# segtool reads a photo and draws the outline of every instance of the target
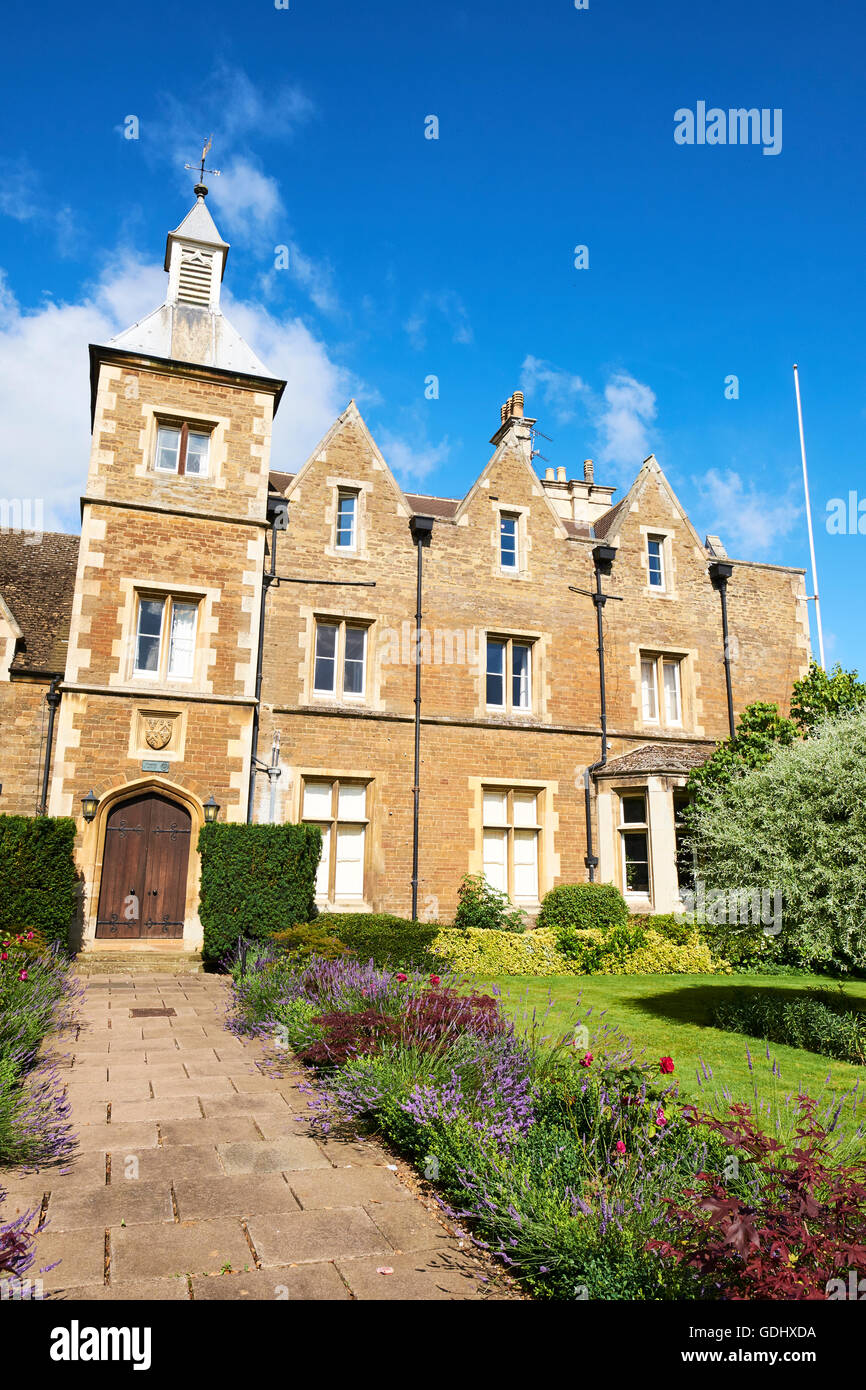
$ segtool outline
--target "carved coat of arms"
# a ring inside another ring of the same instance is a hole
[[[172,733],[172,721],[166,718],[152,717],[144,720],[145,741],[150,748],[156,750],[162,749],[169,743]]]

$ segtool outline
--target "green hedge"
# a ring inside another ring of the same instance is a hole
[[[315,925],[335,935],[364,961],[373,960],[377,966],[427,970],[431,965],[430,947],[442,929],[438,923],[421,923],[388,914],[331,912],[317,915]]]
[[[75,822],[72,818],[34,817],[0,814],[0,930],[17,932],[24,928],[38,929],[48,940],[68,947],[70,928],[77,912],[77,876],[74,858]]]
[[[216,962],[235,946],[239,936],[258,940],[308,920],[314,915],[315,875],[321,852],[321,830],[316,826],[288,824],[215,824],[202,826],[198,844],[201,860],[200,917],[204,931],[203,957]]]
[[[613,885],[601,883],[563,884],[550,890],[544,897],[536,924],[537,929],[554,931],[559,951],[578,960],[580,952],[576,936],[577,932],[587,930],[613,931],[627,929],[629,918],[628,907],[620,891]]]

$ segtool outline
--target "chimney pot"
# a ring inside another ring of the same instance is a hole
[[[501,407],[501,423],[505,423],[509,413],[510,401],[506,401]]]
[[[584,470],[584,482],[588,484],[592,485],[594,481],[594,465],[591,459],[584,460],[583,466]]]
[[[566,470],[565,466],[558,466],[556,470],[556,475],[557,481],[563,483],[567,481]]]
[[[521,391],[516,391],[511,398],[512,408],[512,414],[518,418],[522,418],[524,414],[524,393]]]
[[[554,468],[548,465],[545,472],[545,480],[554,480],[555,477]]]

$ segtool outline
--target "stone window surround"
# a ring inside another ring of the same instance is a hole
[[[471,799],[469,821],[470,840],[468,874],[483,874],[483,831],[484,827],[483,794],[486,789],[536,793],[537,799],[537,817],[540,828],[538,839],[538,906],[560,874],[560,856],[555,848],[556,836],[559,826],[559,813],[553,809],[554,799],[560,789],[558,780],[524,779],[513,777],[472,776],[468,780]],[[534,912],[536,905],[520,904],[524,909]]]
[[[330,499],[326,505],[325,522],[329,539],[324,548],[324,554],[330,558],[353,561],[368,558],[368,494],[372,493],[373,483],[368,480],[333,475],[326,478],[326,485],[330,492]],[[341,493],[354,493],[357,498],[355,521],[355,546],[351,548],[337,546],[337,528],[339,497]]]
[[[677,598],[676,577],[672,542],[676,534],[673,528],[660,526],[640,525],[642,540],[640,562],[644,577],[643,594],[654,598],[671,600]],[[662,588],[649,584],[649,566],[648,543],[651,539],[662,539],[662,569],[664,584]]]
[[[206,413],[189,414],[175,404],[163,405],[150,401],[142,403],[142,414],[145,418],[144,427],[140,434],[139,442],[142,453],[142,464],[136,467],[136,474],[160,479],[167,483],[187,480],[192,484],[225,489],[225,469],[227,454],[227,436],[231,422],[227,417]],[[204,475],[170,473],[156,469],[156,456],[158,429],[163,425],[177,427],[183,424],[210,435],[210,445],[208,455],[208,472]]]
[[[301,681],[300,706],[324,706],[351,710],[381,708],[380,689],[381,679],[380,662],[377,658],[375,635],[379,615],[369,613],[345,612],[302,606],[300,613],[299,645],[302,653],[299,672]],[[339,670],[345,643],[345,626],[363,627],[366,631],[364,690],[362,695],[344,695],[341,688],[342,682],[338,675],[338,694],[319,692],[314,689],[314,680],[317,627],[319,623],[335,624],[340,627],[337,656]]]
[[[531,542],[528,529],[528,519],[531,514],[531,509],[528,505],[512,504],[500,497],[488,499],[494,515],[494,524],[492,532],[493,561],[492,572],[495,577],[519,581],[528,581],[532,578],[529,566],[529,556],[531,549]],[[500,525],[502,516],[511,516],[517,518],[517,569],[508,568],[501,565],[500,538],[501,534]]]
[[[364,888],[363,899],[328,899],[327,905],[319,904],[327,910],[346,910],[356,912],[373,912],[372,899],[369,891],[373,844],[372,830],[376,808],[376,782],[373,773],[334,768],[312,768],[305,766],[299,768],[286,769],[286,774],[292,778],[293,790],[292,798],[293,818],[296,823],[304,823],[303,809],[305,784],[309,781],[326,781],[335,784],[342,782],[366,785],[366,816],[363,822],[367,829],[364,846]],[[335,861],[332,854],[331,870],[333,875]]]
[[[635,693],[635,725],[642,732],[666,732],[684,736],[694,725],[696,705],[695,678],[695,665],[696,653],[692,650],[656,644],[643,646],[636,642],[633,646],[634,659],[633,676],[633,686]],[[657,669],[657,719],[648,721],[643,715],[642,684],[642,664],[643,660],[654,660],[660,665],[662,660],[673,660],[679,663],[680,708],[681,718],[679,724],[668,724],[664,715],[664,692],[660,670]]]
[[[152,578],[125,577],[120,580],[121,602],[117,616],[121,629],[121,637],[112,643],[112,655],[117,659],[118,667],[110,676],[109,684],[140,689],[142,694],[170,694],[181,689],[185,692],[211,693],[212,683],[208,678],[208,670],[217,657],[209,639],[215,631],[214,606],[220,597],[220,590],[171,582],[160,583]],[[148,596],[174,598],[198,603],[193,676],[188,679],[154,681],[134,675],[135,648],[139,598]]]
[[[630,908],[636,911],[655,914],[679,911],[681,907],[677,874],[674,805],[674,795],[686,787],[687,777],[670,774],[633,774],[622,778],[606,778],[599,781],[596,798],[599,838],[599,881],[613,883],[620,889]],[[621,798],[642,793],[646,797],[650,875],[650,895],[629,893],[625,889],[620,841],[621,813]]]

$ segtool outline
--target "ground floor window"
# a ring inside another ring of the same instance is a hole
[[[318,901],[363,901],[365,894],[365,861],[368,785],[362,782],[310,778],[303,781],[303,821],[318,824],[322,832],[322,854],[317,873],[316,896]]]
[[[539,885],[539,844],[541,828],[539,823],[538,792],[516,789],[484,788],[483,793],[483,872],[491,886],[507,894],[513,902],[531,904],[538,903]]]
[[[647,798],[645,793],[639,792],[620,793],[620,817],[618,829],[620,844],[623,889],[626,893],[650,895],[649,827],[647,817]]]
[[[678,885],[680,889],[693,889],[695,880],[693,851],[687,846],[687,831],[684,820],[684,815],[690,803],[690,798],[687,792],[674,793],[674,812],[676,847],[676,865]]]

